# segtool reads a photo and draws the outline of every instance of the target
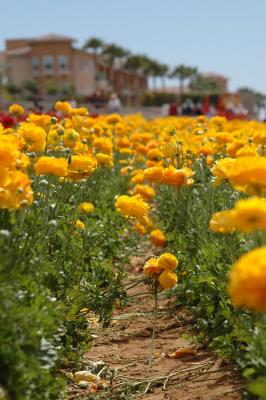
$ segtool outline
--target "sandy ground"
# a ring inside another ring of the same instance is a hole
[[[159,297],[157,331],[154,346],[152,367],[148,368],[147,361],[150,351],[153,316],[153,299],[150,293],[132,298],[124,310],[115,310],[111,326],[107,329],[103,329],[99,326],[95,326],[94,331],[97,337],[92,348],[85,356],[84,361],[103,361],[108,367],[120,369],[118,374],[107,391],[101,391],[91,395],[87,389],[78,389],[75,385],[71,385],[69,399],[131,399],[138,398],[144,400],[199,400],[204,399],[216,400],[221,399],[236,400],[240,399],[244,384],[239,377],[235,366],[230,363],[218,359],[214,354],[190,341],[183,335],[188,333],[192,336],[193,326],[193,321],[185,309],[174,310],[174,300],[166,299],[162,293]],[[195,354],[176,359],[168,356],[180,348],[191,348],[195,350]],[[143,259],[133,258],[131,268],[130,279],[136,279],[136,274],[140,274]],[[142,284],[128,291],[129,296],[134,296],[147,291],[148,287]],[[141,380],[143,385],[134,385]]]

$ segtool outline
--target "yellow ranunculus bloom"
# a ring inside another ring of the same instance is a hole
[[[210,230],[214,232],[226,234],[224,233],[231,233],[235,231],[236,227],[236,220],[235,211],[233,210],[223,210],[225,211],[218,212],[213,214],[211,219],[209,225]]]
[[[145,185],[137,184],[133,191],[134,194],[139,194],[144,198],[149,201],[150,200],[152,200],[155,196],[155,190],[151,187],[147,185]]]
[[[110,155],[102,153],[97,153],[95,156],[97,160],[99,166],[101,166],[111,168],[114,166],[112,157]]]
[[[176,269],[178,265],[178,261],[176,257],[171,253],[164,253],[159,257],[158,262],[159,266],[163,269],[172,271]]]
[[[55,109],[58,111],[60,111],[66,114],[69,114],[72,108],[70,104],[71,103],[69,103],[65,101],[61,102],[63,101],[57,101],[55,104]]]
[[[161,182],[163,178],[164,170],[163,168],[159,166],[160,167],[154,167],[148,168],[144,170],[144,175],[145,179],[150,181],[151,182],[157,183],[161,183]]]
[[[155,230],[153,230],[150,235],[151,235],[151,240],[153,244],[159,247],[163,247],[165,244],[166,239],[164,234],[161,230],[157,229]]]
[[[121,122],[122,120],[121,116],[118,114],[113,114],[109,115],[106,119],[106,122],[109,124],[115,124]]]
[[[126,195],[123,195],[118,197],[115,204],[117,211],[124,216],[130,217],[134,217],[139,218],[144,217],[147,215],[149,208],[148,204],[145,202],[141,196],[137,195],[131,197]]]
[[[75,225],[76,228],[82,230],[86,229],[85,228],[85,225],[82,221],[78,220],[76,220]]]
[[[221,184],[224,180],[228,179],[228,174],[231,168],[233,167],[235,160],[231,158],[223,158],[225,159],[221,159],[215,162],[215,164],[211,170],[212,173],[215,178],[215,185],[217,186]]]
[[[61,177],[65,177],[67,170],[67,160],[63,158],[57,158],[53,157],[41,156],[37,161],[34,166],[36,175],[40,175],[45,174],[43,175],[49,174]]]
[[[166,270],[162,272],[159,277],[158,280],[163,289],[166,289],[171,288],[175,286],[177,282],[177,275],[174,273],[167,270]]]
[[[255,197],[247,199],[239,200],[236,204],[234,210],[235,214],[236,226],[237,229],[244,232],[250,232],[255,230],[260,229],[266,230],[266,199],[262,198]]]
[[[228,291],[234,305],[238,307],[244,307],[259,312],[266,311],[266,247],[262,247],[253,250],[243,255],[235,264],[230,272],[229,277]]]
[[[94,210],[94,205],[92,203],[86,202],[84,202],[80,204],[79,203],[78,210],[81,213],[91,214]]]
[[[145,276],[149,278],[155,277],[160,273],[162,269],[158,264],[158,259],[156,258],[151,258],[145,263],[143,271]]]
[[[24,113],[24,109],[21,105],[17,104],[14,104],[9,107],[9,112],[15,115],[22,115]]]
[[[250,194],[262,194],[266,192],[266,158],[264,157],[250,156],[237,158],[233,166],[228,173],[228,178],[233,187],[239,190],[246,192]]]

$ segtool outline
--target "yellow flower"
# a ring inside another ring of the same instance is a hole
[[[162,269],[158,264],[158,259],[156,258],[151,258],[145,263],[144,268],[144,270],[143,271],[145,276],[148,278],[156,277],[156,275],[160,273]]]
[[[97,153],[95,156],[97,160],[99,166],[100,165],[105,167],[112,168],[114,166],[113,161],[111,156],[103,153]]]
[[[34,123],[29,122],[26,122],[22,123],[18,130],[18,134],[22,136],[24,139],[28,147],[28,151],[35,151],[39,152],[44,151],[46,143],[46,134],[45,130],[41,127],[34,124]]]
[[[228,178],[233,187],[239,190],[246,192],[250,194],[262,194],[266,192],[266,157],[247,157],[249,156],[236,159],[234,166],[228,173]]]
[[[55,104],[55,109],[58,111],[60,111],[66,114],[69,114],[72,108],[70,104],[71,103],[69,103],[65,101],[61,102],[63,101],[57,101]]]
[[[155,193],[154,189],[147,185],[142,185],[138,184],[134,189],[133,193],[135,194],[139,194],[145,199],[148,201],[153,199],[155,195]]]
[[[162,147],[162,152],[164,157],[170,157],[178,153],[178,148],[177,143],[175,139],[171,139],[169,142],[165,143]]]
[[[245,232],[249,232],[253,231],[257,229],[266,229],[266,199],[262,198],[255,197],[247,199],[238,201],[235,206],[234,211],[235,212],[236,228],[241,231]]]
[[[78,219],[77,221],[76,219],[75,226],[76,228],[82,230],[86,229],[85,228],[85,224],[81,221]]]
[[[33,197],[33,193],[31,189],[31,182],[26,174],[20,171],[14,170],[8,170],[8,168],[0,168],[0,208],[7,209],[17,209],[24,206],[28,206],[32,203]]]
[[[150,235],[151,235],[151,240],[153,244],[159,247],[163,247],[165,244],[166,239],[164,234],[161,230],[157,229],[155,230],[153,230]]]
[[[235,263],[229,275],[228,291],[234,305],[238,307],[244,307],[259,312],[266,311],[266,247],[265,247],[255,249],[244,255]]]
[[[177,275],[174,273],[167,270],[164,270],[160,275],[158,280],[163,289],[166,289],[171,288],[175,286],[177,282]]]
[[[129,173],[132,168],[131,166],[126,166],[122,168],[121,167],[120,174],[121,176],[125,176],[129,175]],[[122,161],[126,161],[127,164],[127,160],[119,160]]]
[[[5,167],[14,168],[16,164],[16,160],[19,158],[20,154],[17,150],[17,146],[9,140],[5,140],[6,136],[2,136],[0,140],[0,164],[1,168]]]
[[[236,151],[235,157],[239,158],[240,157],[254,156],[258,156],[257,150],[256,146],[246,145]]]
[[[235,211],[233,210],[223,210],[225,211],[218,212],[213,214],[209,224],[209,228],[214,232],[223,233],[223,234],[228,233],[232,233],[236,228],[236,224]]]
[[[214,166],[211,170],[212,173],[215,178],[215,185],[217,186],[221,184],[224,180],[228,179],[228,173],[233,166],[235,162],[235,160],[231,158],[225,158],[217,161],[216,162]]]
[[[159,166],[160,167],[154,167],[148,168],[144,170],[144,175],[145,179],[155,183],[160,183],[163,177],[164,170],[163,168]]]
[[[36,175],[49,174],[61,177],[65,176],[67,171],[67,160],[63,158],[59,158],[43,156],[38,159],[34,166]]]
[[[187,183],[187,176],[185,170],[179,169],[181,170],[178,170],[172,166],[168,167],[170,168],[165,168],[163,172],[163,178],[161,179],[161,183],[176,186],[183,185]]]
[[[94,210],[94,205],[92,203],[86,202],[82,202],[84,203],[79,204],[78,208],[78,212],[81,213],[91,214]]]
[[[77,142],[80,140],[80,136],[78,132],[73,129],[67,129],[64,133],[63,137],[64,145],[67,147],[73,148],[75,147]]]
[[[121,122],[122,120],[121,116],[118,114],[113,114],[109,115],[106,119],[106,122],[109,124],[115,124]]]
[[[90,176],[94,170],[96,165],[95,166],[95,161],[92,157],[88,156],[82,156],[84,155],[78,156],[79,155],[75,156],[72,156],[68,168],[68,176],[72,176],[73,174],[78,173],[84,174],[84,176]]]
[[[85,107],[81,107],[79,108],[71,108],[70,113],[70,115],[77,116],[84,116],[88,115],[89,111]]]
[[[168,135],[173,136],[175,135],[177,131],[176,127],[172,124],[171,123],[169,124],[165,127],[163,131],[163,135]]]
[[[226,150],[227,154],[231,157],[235,157],[237,151],[242,147],[243,147],[244,143],[243,142],[239,140],[235,140],[235,141],[227,145]]]
[[[11,114],[18,115],[18,116],[23,114],[24,113],[24,109],[21,105],[17,104],[14,104],[9,107],[9,111]]]
[[[105,138],[101,137],[100,138],[96,138],[93,143],[95,149],[99,150],[103,153],[107,154],[111,154],[112,150],[113,147],[112,142],[109,138]]]
[[[135,174],[134,175],[131,179],[130,182],[134,184],[140,184],[144,182],[144,173],[145,172],[141,171],[139,172],[138,172]]]
[[[163,155],[161,151],[157,148],[152,148],[154,149],[149,150],[147,154],[147,157],[149,160],[156,161],[161,159]]]
[[[51,123],[51,116],[46,114],[42,114],[40,115],[31,113],[31,114],[28,115],[28,119],[29,121],[34,123],[34,124],[42,127],[45,128]]]
[[[171,253],[164,253],[159,257],[158,262],[159,266],[163,269],[172,271],[176,269],[178,265],[178,261],[176,257]]]
[[[138,222],[134,224],[133,228],[139,235],[143,236],[146,232],[146,228],[142,223]]]
[[[118,197],[115,204],[117,211],[124,216],[130,217],[134,217],[139,218],[144,217],[147,215],[149,208],[148,204],[145,202],[141,196],[137,195],[131,197],[126,195],[123,195]]]

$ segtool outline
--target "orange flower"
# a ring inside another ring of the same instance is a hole
[[[161,230],[157,229],[151,232],[151,240],[153,244],[159,247],[164,247],[166,239],[164,234]]]

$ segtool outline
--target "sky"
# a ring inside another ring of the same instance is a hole
[[[232,92],[240,87],[249,87],[266,94],[266,0],[80,0],[18,0],[12,1],[0,0],[1,17],[0,32],[0,49],[4,49],[4,39],[9,38],[32,37],[49,33],[63,34],[77,39],[76,46],[83,45],[86,39],[92,36],[100,37],[108,43],[115,42],[135,53],[147,54],[151,57],[172,67],[181,63],[191,66],[197,66],[200,72],[216,72],[229,78],[229,87]]]

